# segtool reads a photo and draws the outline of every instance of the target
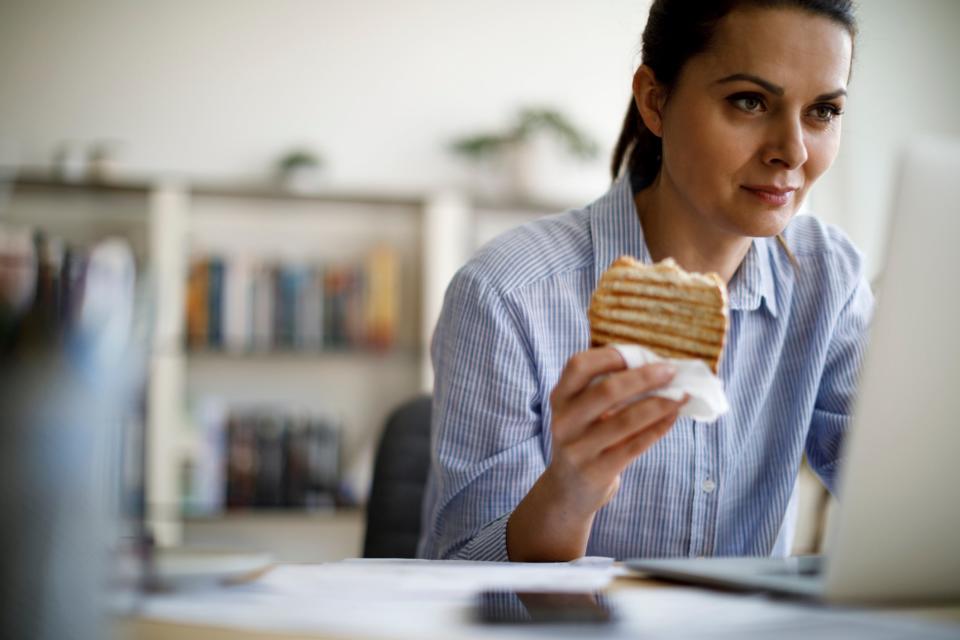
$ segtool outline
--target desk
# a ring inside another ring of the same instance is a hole
[[[117,624],[117,638],[141,640],[263,640],[270,638],[287,640],[381,638],[455,639],[579,637],[632,638],[779,638],[803,637],[834,638],[960,638],[960,606],[918,610],[872,610],[838,609],[768,599],[762,596],[730,594],[682,587],[628,575],[621,566],[574,568],[562,565],[498,575],[502,567],[479,563],[389,563],[351,561],[319,565],[281,566],[255,582],[237,587],[150,598],[145,602],[146,617],[126,617]],[[588,588],[600,581],[621,617],[619,623],[605,627],[505,627],[477,625],[468,616],[477,580],[505,584],[514,580],[521,589],[548,578],[551,571],[556,573],[556,583]],[[343,589],[330,590],[343,582]]]

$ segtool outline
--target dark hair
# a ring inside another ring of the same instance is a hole
[[[683,67],[690,58],[706,50],[721,19],[733,10],[740,7],[779,8],[794,8],[830,18],[842,25],[855,37],[857,28],[853,0],[654,0],[642,38],[642,64],[648,65],[653,71],[658,81],[669,90],[675,83]],[[660,169],[662,146],[661,139],[648,130],[644,124],[635,101],[631,98],[620,135],[612,156],[611,171],[614,181],[626,167],[634,193],[653,183]]]

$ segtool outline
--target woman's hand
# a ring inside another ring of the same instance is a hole
[[[630,399],[668,384],[675,374],[674,367],[665,363],[626,370],[620,354],[611,348],[599,348],[580,352],[570,359],[551,396],[553,449],[553,456],[547,471],[572,512],[583,517],[591,515],[610,500],[619,485],[619,477],[624,468],[666,434],[675,421],[682,403],[660,397],[650,397],[625,406]],[[604,380],[591,384],[598,376],[610,373]]]
[[[633,398],[666,385],[676,375],[672,366],[662,363],[627,370],[620,354],[608,346],[579,352],[569,360],[551,396],[553,453],[547,469],[511,516],[507,530],[507,546],[511,560],[569,560],[583,555],[595,512],[610,500],[619,486],[621,471],[669,431],[684,403],[656,397],[630,402]]]

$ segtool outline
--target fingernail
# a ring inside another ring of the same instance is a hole
[[[656,375],[659,380],[666,381],[674,377],[677,371],[675,366],[671,364],[667,363],[663,363],[658,365],[657,371]]]

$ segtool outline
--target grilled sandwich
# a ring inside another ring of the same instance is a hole
[[[628,256],[622,256],[612,263],[602,276],[592,297],[588,313],[591,330],[591,341],[594,346],[616,343],[639,344],[666,358],[702,359],[714,373],[718,373],[728,322],[728,298],[725,284],[716,273],[701,274],[684,272],[671,257],[650,266]]]

